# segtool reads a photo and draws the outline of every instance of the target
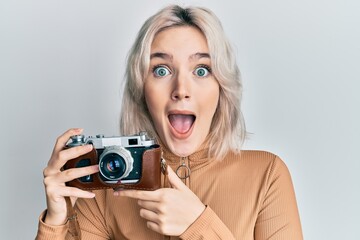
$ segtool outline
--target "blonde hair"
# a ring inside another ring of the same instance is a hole
[[[144,94],[144,81],[147,74],[149,66],[151,45],[156,34],[165,29],[170,27],[183,26],[192,26],[198,28],[206,37],[210,54],[212,66],[212,71],[220,86],[220,95],[218,105],[213,118],[207,140],[209,151],[209,156],[221,160],[230,151],[239,151],[244,140],[245,136],[245,125],[240,107],[242,92],[242,85],[239,70],[231,47],[225,35],[220,22],[216,16],[208,9],[199,7],[191,7],[183,8],[177,5],[171,5],[164,8],[147,20],[141,28],[133,45],[129,52],[126,71],[124,91],[122,102],[120,121],[120,132],[125,135],[132,134],[142,131],[146,131],[155,138],[160,139],[157,133],[146,105]]]

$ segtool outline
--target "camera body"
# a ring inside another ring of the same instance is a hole
[[[89,144],[93,144],[93,150],[89,153],[75,159],[69,160],[62,169],[77,168],[98,164],[99,168],[98,173],[82,177],[68,182],[67,185],[74,186],[84,189],[93,189],[112,188],[125,185],[136,185],[140,182],[148,181],[152,182],[155,179],[142,179],[143,177],[150,178],[146,176],[158,177],[150,171],[159,171],[155,168],[160,168],[160,154],[155,153],[159,151],[160,146],[155,144],[155,140],[148,137],[146,132],[140,132],[139,134],[128,136],[120,136],[106,137],[103,135],[97,135],[94,137],[86,137],[83,135],[76,135],[71,137],[69,143],[65,146],[68,148]]]

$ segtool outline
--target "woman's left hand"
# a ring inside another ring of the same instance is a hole
[[[161,234],[171,236],[179,236],[199,217],[206,207],[199,199],[182,181],[168,165],[168,178],[173,188],[164,188],[153,191],[129,190],[122,190],[114,193],[115,196],[123,196],[138,199],[138,203],[141,208],[140,213],[141,217],[147,220],[147,227]]]

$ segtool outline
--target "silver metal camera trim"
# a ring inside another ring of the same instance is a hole
[[[133,163],[134,161],[131,155],[130,151],[120,146],[108,146],[110,147],[106,147],[102,154],[100,155],[99,160],[99,170],[102,176],[107,179],[113,181],[117,181],[127,177],[129,174],[133,169]],[[112,178],[108,178],[107,175],[106,177],[102,170],[101,164],[103,164],[103,158],[108,154],[109,154],[112,153],[116,154],[120,156],[124,159],[126,167],[124,174],[120,177],[116,179]]]
[[[92,144],[93,145],[95,149],[102,149],[107,147],[116,145],[117,146],[121,146],[125,148],[132,147],[145,147],[150,146],[155,144],[155,140],[148,137],[146,132],[140,132],[140,133],[136,135],[126,136],[119,136],[105,137],[102,135],[98,135],[95,137],[91,136],[87,138],[83,135],[79,135],[71,136],[71,138],[72,142],[68,143],[67,146],[72,147],[84,145],[88,144]],[[130,140],[136,140],[138,144],[128,144]]]

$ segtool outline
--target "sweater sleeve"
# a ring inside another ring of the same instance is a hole
[[[77,213],[78,219],[79,224],[81,229],[81,235],[82,239],[93,240],[106,240],[110,239],[106,226],[102,211],[97,202],[96,198],[92,199],[78,199],[75,205],[75,209]],[[59,226],[52,226],[47,224],[43,221],[46,211],[44,211],[41,215],[39,219],[38,230],[36,240],[71,240],[73,239],[72,235],[68,232],[69,227],[67,223],[63,225]]]
[[[61,240],[65,239],[66,235],[67,235],[68,225],[67,223],[63,225],[57,226],[53,226],[46,224],[43,220],[46,214],[46,211],[45,211],[40,215],[39,219],[37,237],[36,235],[36,240]]]
[[[257,221],[256,220],[254,235],[256,240],[286,240],[290,239],[295,240],[299,240],[303,239],[300,221],[295,196],[294,190],[290,174],[284,162],[278,157],[276,157],[268,169],[267,176],[265,183],[265,194],[262,205],[258,214]]]
[[[216,214],[208,205],[206,208],[196,221],[181,235],[179,237],[183,240],[198,240],[202,239],[211,240],[219,240],[223,239],[230,240],[235,239],[230,231]]]

